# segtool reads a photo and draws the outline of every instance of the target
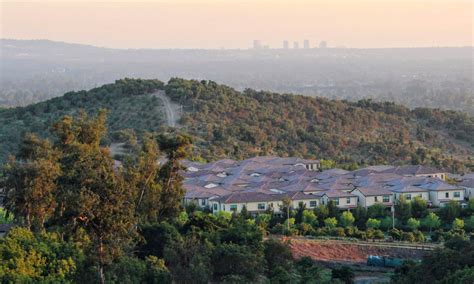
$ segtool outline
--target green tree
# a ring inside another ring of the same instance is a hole
[[[367,221],[366,226],[367,228],[376,229],[380,227],[381,221],[377,219],[369,218]]]
[[[13,215],[8,212],[2,207],[0,207],[0,224],[10,224],[12,223],[14,219]]]
[[[181,165],[181,160],[186,158],[192,146],[192,140],[189,136],[179,135],[172,137],[161,135],[158,140],[159,142],[159,148],[166,154],[168,161],[160,168],[159,175],[162,188],[161,198],[159,203],[158,214],[158,219],[174,218],[181,212],[181,202],[184,197],[185,190],[182,183],[184,178],[180,175],[180,171],[184,169]]]
[[[203,242],[193,235],[188,235],[173,240],[171,243],[166,245],[164,249],[164,258],[173,277],[173,280],[179,283],[207,283],[211,280],[212,270],[214,266],[211,263],[211,255],[213,251],[211,245],[211,244]]]
[[[399,199],[395,201],[395,217],[403,223],[407,223],[408,219],[412,217],[411,208],[411,203],[406,201],[403,195],[401,195]]]
[[[393,228],[393,218],[388,216],[387,216],[381,220],[381,223],[380,228],[387,231]],[[397,220],[396,219],[395,222],[395,226],[397,222]]]
[[[253,253],[250,247],[231,243],[226,243],[217,246],[212,257],[212,266],[214,269],[214,276],[217,281],[221,281],[231,276],[239,276],[246,281],[254,282],[263,271],[264,265],[263,255]]]
[[[63,242],[57,233],[44,233],[33,234],[29,229],[17,227],[10,230],[6,236],[0,239],[0,281],[3,283],[59,283],[72,282],[78,267],[81,263],[84,257],[82,250],[74,242]]]
[[[101,283],[105,283],[104,266],[110,264],[121,255],[124,249],[131,245],[136,236],[135,196],[136,190],[126,180],[122,169],[114,169],[114,163],[107,148],[101,148],[100,142],[106,131],[106,113],[102,110],[96,118],[90,119],[84,112],[75,120],[69,117],[65,117],[53,127],[57,136],[58,148],[62,150],[61,166],[63,174],[59,179],[58,210],[58,221],[72,232],[80,228],[84,229],[91,241],[90,254],[91,258],[97,266],[98,276]]]
[[[295,218],[295,223],[298,224],[302,223],[303,221],[303,217],[304,213],[306,210],[306,206],[304,202],[299,202],[298,207],[296,211]]]
[[[325,226],[328,228],[335,228],[337,226],[338,222],[336,218],[334,217],[329,217],[331,218],[326,218],[324,221]]]
[[[375,203],[374,205],[368,207],[367,211],[367,215],[369,218],[373,218],[377,219],[384,218],[387,214],[385,205],[379,203]]]
[[[436,229],[441,225],[441,221],[440,219],[435,213],[431,212],[423,219],[422,223],[425,227],[429,228],[429,232],[431,233],[432,229]]]
[[[407,222],[407,226],[410,230],[414,231],[418,229],[420,225],[420,221],[418,219],[414,218],[409,218]]]
[[[367,220],[367,210],[366,208],[359,205],[352,211],[353,215],[355,218],[355,225],[360,229],[365,229],[365,227]]]
[[[472,216],[467,217],[465,221],[466,230],[467,228],[470,231],[474,231],[474,215],[470,215]]]
[[[349,284],[353,283],[353,279],[355,275],[353,271],[350,267],[346,266],[344,266],[340,268],[336,268],[332,270],[332,278],[335,279],[341,280],[344,283]]]
[[[328,215],[329,217],[333,217],[337,219],[339,217],[340,213],[340,211],[334,200],[329,200],[328,205],[327,203]]]
[[[425,217],[428,211],[427,208],[427,202],[423,199],[422,198],[417,196],[417,197],[414,198],[411,203],[411,212],[413,217],[419,219]]]
[[[18,222],[30,229],[36,232],[44,230],[44,224],[54,211],[55,207],[56,181],[60,175],[60,167],[58,163],[58,152],[54,150],[48,141],[40,139],[36,135],[29,134],[25,136],[18,154],[19,161],[11,158],[4,168],[3,173],[4,179],[0,187],[4,186],[5,194],[5,206],[8,211],[13,213]]]
[[[305,210],[303,213],[303,222],[309,224],[313,226],[317,226],[317,217],[314,212],[309,210]]]
[[[133,186],[137,190],[136,195],[136,214],[141,222],[159,222],[158,217],[162,192],[163,192],[161,183],[158,175],[160,168],[158,164],[158,160],[160,156],[158,145],[151,135],[148,134],[144,136],[141,149],[135,160],[127,165],[126,170],[127,179]]]
[[[324,220],[328,217],[329,217],[329,212],[328,207],[324,204],[319,204],[314,210],[315,214],[317,217],[320,224],[322,225],[324,224]]]
[[[339,220],[341,225],[341,226],[346,227],[350,227],[354,223],[355,219],[351,212],[349,211],[344,211],[341,215]]]
[[[439,210],[439,214],[442,220],[447,224],[451,223],[457,218],[460,216],[461,208],[459,203],[455,201],[450,201],[443,207]]]
[[[464,220],[457,218],[456,217],[453,221],[452,225],[452,229],[455,230],[460,230],[464,228]]]

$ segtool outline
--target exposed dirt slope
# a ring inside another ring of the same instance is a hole
[[[289,242],[295,259],[304,256],[309,256],[315,260],[324,261],[338,261],[343,262],[366,263],[368,255],[386,256],[400,258],[420,259],[428,251],[408,248],[398,248],[375,245],[369,245],[353,243],[346,243],[337,241],[315,240],[301,240],[293,239]]]

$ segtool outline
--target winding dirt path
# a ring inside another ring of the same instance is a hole
[[[180,118],[181,108],[181,106],[173,102],[166,96],[165,91],[161,90],[158,91],[152,94],[153,95],[161,100],[164,106],[167,121],[167,125],[171,127],[178,127],[178,122]]]

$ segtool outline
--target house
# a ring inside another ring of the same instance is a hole
[[[212,212],[224,211],[227,212],[235,212],[240,213],[244,206],[245,206],[248,212],[254,213],[263,212],[269,209],[274,211],[277,214],[280,210],[280,206],[282,206],[282,200],[288,195],[284,194],[269,194],[258,192],[233,192],[231,194],[214,199],[209,202]]]
[[[434,178],[432,178],[427,180],[427,182],[419,186],[422,188],[430,190],[429,191],[430,200],[434,206],[442,207],[448,202],[453,200],[460,202],[464,200],[464,196],[465,190],[457,186],[449,184]]]
[[[382,204],[388,206],[392,206],[394,201],[393,197],[393,193],[389,190],[385,188],[378,186],[372,186],[368,187],[362,187],[354,189],[351,193],[358,196],[358,204],[366,208],[371,206],[375,204]]]
[[[322,195],[322,192],[312,193],[310,194],[302,192],[294,192],[288,195],[288,197],[292,200],[292,208],[296,209],[297,208],[299,207],[300,203],[304,205],[306,209],[313,209],[318,206],[322,203],[321,199]]]
[[[329,190],[323,193],[322,192],[321,200],[322,204],[326,204],[327,205],[330,201],[334,201],[337,207],[341,209],[351,209],[357,207],[358,197],[355,195],[351,193],[343,191],[337,190]]]
[[[403,196],[405,200],[410,201],[416,197],[418,197],[424,200],[431,205],[429,193],[429,189],[423,188],[419,186],[426,182],[426,178],[424,177],[408,176],[410,177],[401,177],[397,179],[392,180],[384,184],[384,187],[394,193],[394,197],[398,200]]]
[[[474,177],[472,178],[464,179],[460,182],[457,185],[464,189],[465,193],[464,196],[469,199],[473,199],[474,197]]]

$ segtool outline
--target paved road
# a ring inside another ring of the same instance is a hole
[[[177,123],[180,118],[180,112],[181,106],[172,102],[171,101],[166,95],[164,91],[160,90],[154,93],[153,94],[153,95],[160,99],[163,103],[167,120],[167,125],[171,127],[177,127]]]

